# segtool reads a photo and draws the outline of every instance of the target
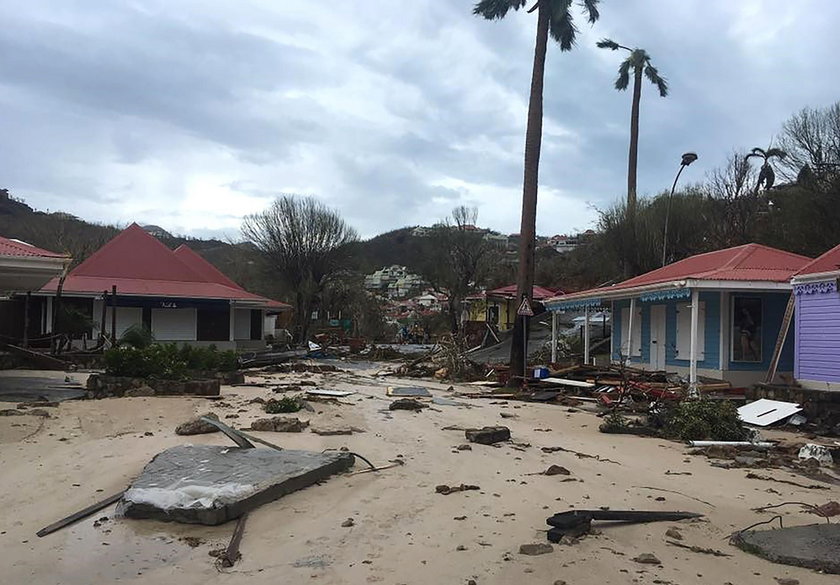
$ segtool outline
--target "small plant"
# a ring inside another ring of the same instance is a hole
[[[683,440],[708,440],[731,441],[743,441],[752,439],[753,432],[743,425],[732,402],[724,400],[697,400],[682,402],[666,413],[664,431],[666,437]]]
[[[604,422],[599,427],[600,432],[607,433],[625,433],[630,425],[630,420],[617,411],[614,410],[604,418]]]
[[[109,375],[133,377],[182,380],[187,378],[190,372],[201,371],[235,371],[238,365],[236,352],[230,351],[218,351],[215,346],[203,347],[194,347],[187,345],[180,347],[174,343],[168,344],[154,344],[143,347],[138,347],[127,344],[104,351],[106,371]],[[142,334],[138,333],[135,337],[141,342]]]
[[[155,340],[153,335],[150,329],[144,325],[135,324],[126,329],[119,341],[119,345],[131,347],[137,349],[144,349],[152,345]]]
[[[263,407],[265,412],[270,414],[289,413],[297,412],[303,408],[303,404],[301,398],[286,396],[278,399],[271,399],[266,402]]]

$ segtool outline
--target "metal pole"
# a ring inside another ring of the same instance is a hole
[[[112,309],[111,320],[111,335],[112,343],[116,346],[116,301],[117,289],[116,285],[112,285],[111,298],[111,305]]]
[[[30,310],[31,292],[27,291],[25,299],[24,314],[23,341],[23,347],[26,348],[28,347],[29,339],[30,315]]]
[[[690,340],[690,391],[692,395],[696,395],[697,377],[698,338],[697,337],[699,325],[699,289],[693,289],[692,294],[690,332],[691,337]]]
[[[584,363],[589,365],[590,359],[590,330],[589,326],[590,320],[590,309],[588,305],[585,308],[585,318],[584,341]]]
[[[557,311],[552,311],[551,334],[552,345],[551,346],[551,360],[553,364],[557,362]]]
[[[524,355],[523,358],[523,383],[527,379],[528,359],[528,343],[527,320],[527,316],[523,314],[522,318],[523,340]]]
[[[686,165],[685,164],[681,164],[677,174],[672,185],[672,188],[668,197],[665,216],[663,240],[662,253],[662,266],[666,266],[668,232],[671,203],[677,182],[682,172]]]

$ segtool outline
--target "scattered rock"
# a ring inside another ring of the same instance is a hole
[[[465,520],[468,517],[466,516],[457,516],[453,518],[454,520],[459,521]]]
[[[484,427],[480,429],[469,429],[465,430],[465,436],[468,441],[487,445],[509,440],[511,435],[508,427],[502,426],[495,426],[491,427]]]
[[[553,584],[554,585],[567,585],[567,582],[563,580],[555,580]]]
[[[683,540],[683,536],[680,531],[676,528],[672,527],[667,530],[665,534],[669,537],[674,539],[675,540]]]
[[[396,400],[389,405],[389,410],[408,410],[417,411],[421,410],[427,406],[415,399],[411,398],[402,398]]]
[[[355,432],[358,433],[365,431],[362,429],[350,426],[341,427],[337,426],[332,427],[316,426],[311,428],[311,431],[316,434],[323,436],[344,435],[350,435]]]
[[[213,413],[207,413],[178,425],[175,430],[175,433],[179,435],[192,435],[219,432],[219,429],[211,424],[200,420],[203,417],[216,420],[219,420],[218,416]]]
[[[256,397],[254,398],[247,403],[249,404],[265,404],[266,400],[260,397]]]
[[[33,409],[30,409],[23,411],[16,409],[10,409],[0,410],[0,416],[37,416],[46,418],[50,418],[51,415],[45,410],[37,408]]]
[[[544,475],[550,476],[559,475],[567,475],[565,476],[571,475],[571,472],[566,468],[562,466],[556,465],[551,465],[545,470]]]
[[[435,491],[440,494],[447,495],[461,491],[480,490],[480,487],[476,485],[462,484],[458,486],[450,486],[444,484],[436,486]]]
[[[632,559],[634,561],[641,564],[652,564],[661,565],[661,561],[652,553],[643,553]]]
[[[779,585],[800,585],[800,580],[793,578],[784,578],[776,577],[775,580]]]
[[[341,527],[351,527],[355,525],[354,519],[352,518],[347,518],[343,523],[342,521]]]
[[[187,536],[179,539],[185,543],[192,548],[196,548],[205,542],[204,540],[198,537]]]
[[[516,415],[512,413],[501,412],[499,413],[502,419],[503,418],[508,418],[508,419],[512,418],[516,418]]]
[[[463,451],[468,450],[472,450],[471,446],[468,444],[461,444],[457,446],[457,450]]]
[[[521,545],[519,549],[519,554],[532,556],[545,554],[553,552],[554,549],[552,545],[547,543],[531,543]]]
[[[458,545],[455,550],[458,551],[466,551],[467,549],[467,547],[463,545]]]
[[[125,391],[124,394],[125,397],[150,397],[155,395],[155,390],[147,385],[145,385],[135,388],[131,388]]]
[[[309,422],[296,418],[288,418],[280,416],[275,417],[259,419],[253,422],[251,426],[251,430],[258,431],[287,432],[301,432],[309,426]]]

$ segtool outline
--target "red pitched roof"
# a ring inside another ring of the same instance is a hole
[[[67,256],[39,248],[18,240],[8,239],[0,236],[0,256],[36,257],[51,258],[67,258]]]
[[[486,292],[486,297],[503,297],[516,298],[517,288],[517,284],[513,284],[502,287]],[[562,291],[555,291],[536,285],[532,288],[532,299],[539,301],[544,300],[555,296],[562,293]]]
[[[806,257],[758,244],[751,243],[744,245],[692,256],[609,287],[596,288],[564,296],[563,298],[588,297],[598,293],[612,292],[639,287],[689,279],[696,280],[707,280],[786,283],[811,260]]]
[[[209,282],[213,282],[235,288],[241,288],[237,283],[229,278],[208,261],[186,245],[183,244],[174,250],[174,255]]]
[[[840,245],[838,245],[819,256],[815,259],[808,263],[796,273],[796,276],[802,276],[840,271]]]
[[[246,291],[184,245],[175,253],[136,224],[132,224],[69,273],[64,283],[63,292],[97,294],[116,286],[118,294],[131,295],[250,301],[259,303],[269,308],[287,308],[291,306]],[[51,292],[57,289],[57,277],[43,287],[42,291]]]

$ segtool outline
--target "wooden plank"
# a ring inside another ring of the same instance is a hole
[[[119,500],[123,495],[124,491],[121,491],[95,503],[58,521],[43,528],[35,534],[39,537],[43,537],[87,517]]]
[[[595,384],[590,382],[561,378],[550,377],[541,379],[542,382],[546,382],[550,383],[563,385],[568,386],[586,388],[591,388],[595,387]]]
[[[239,548],[244,532],[245,526],[248,516],[248,512],[245,512],[238,520],[234,531],[228,546],[220,557],[220,562],[223,567],[227,568],[232,567],[238,561],[241,556]]]

